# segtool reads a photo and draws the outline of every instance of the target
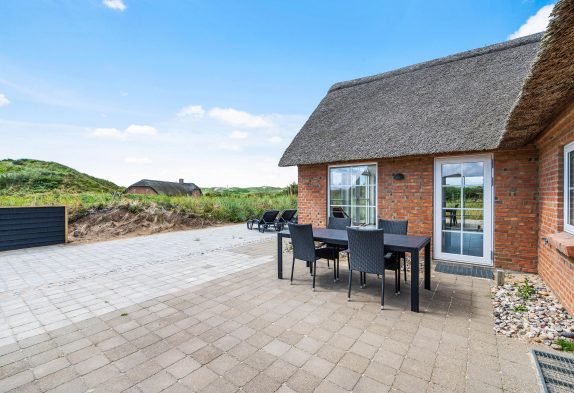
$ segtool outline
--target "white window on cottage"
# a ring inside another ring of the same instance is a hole
[[[574,234],[574,141],[564,147],[564,231]]]
[[[376,225],[377,216],[376,207],[377,168],[376,164],[366,164],[368,165],[345,166],[330,166],[329,172],[328,209],[330,216],[339,217],[350,217],[353,225],[363,225],[372,226]]]

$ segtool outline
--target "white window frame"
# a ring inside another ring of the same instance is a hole
[[[574,141],[564,146],[564,166],[563,170],[564,180],[564,205],[564,224],[563,226],[565,231],[571,234],[574,234],[574,225],[569,224],[570,209],[572,208],[569,203],[570,198],[569,197],[569,183],[570,175],[569,158],[569,154],[574,151]]]
[[[327,185],[326,189],[327,195],[327,201],[326,212],[327,222],[330,215],[331,197],[330,188],[331,172],[331,168],[337,168],[354,167],[368,165],[374,165],[376,170],[375,193],[375,226],[379,225],[378,224],[378,219],[379,215],[378,208],[378,191],[379,179],[378,162],[357,162],[359,163],[346,164],[342,164],[328,165],[327,170]]]

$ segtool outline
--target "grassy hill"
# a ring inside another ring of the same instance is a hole
[[[109,181],[93,177],[61,164],[39,160],[25,159],[14,160],[10,159],[0,160],[0,195],[15,194],[31,194],[51,192],[81,193],[90,192],[108,192],[121,191],[124,189]]]

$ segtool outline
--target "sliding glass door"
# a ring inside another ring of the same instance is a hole
[[[492,238],[492,191],[491,158],[487,156],[470,156],[453,158],[439,159],[435,160],[435,213],[434,236],[435,258],[472,263],[487,264],[492,264],[491,256]]]
[[[330,216],[341,217],[350,217],[353,225],[360,225],[375,226],[377,217],[376,206],[377,164],[367,164],[369,165],[343,166],[330,167],[329,172],[328,211]]]

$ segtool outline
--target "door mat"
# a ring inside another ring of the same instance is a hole
[[[539,376],[544,392],[551,393],[567,393],[574,392],[574,357],[561,355],[537,350],[533,348],[532,352]]]
[[[471,265],[467,264],[456,263],[450,262],[440,261],[435,264],[435,271],[443,273],[460,275],[465,276],[470,276],[474,277],[492,279],[493,277],[493,270],[491,267]]]

